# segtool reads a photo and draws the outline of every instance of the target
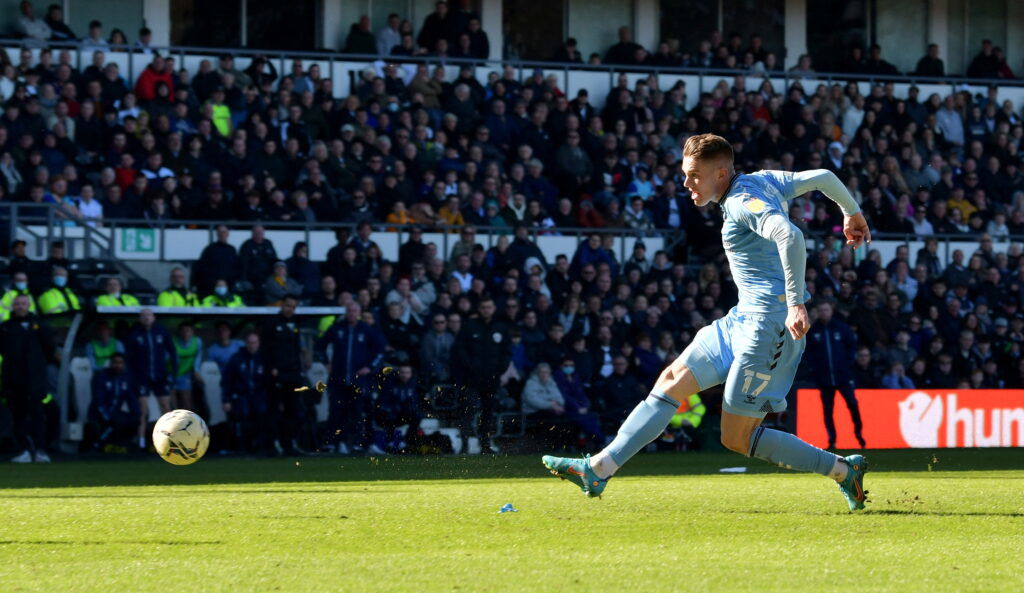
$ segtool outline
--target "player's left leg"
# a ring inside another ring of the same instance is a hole
[[[571,458],[544,456],[542,462],[553,474],[573,481],[589,496],[600,496],[609,478],[633,456],[663,433],[682,400],[689,395],[722,383],[732,359],[729,334],[736,312],[730,314],[701,329],[686,350],[662,372],[649,395],[637,405],[622,424],[612,442],[593,457]]]
[[[861,484],[867,464],[860,454],[843,458],[805,442],[793,434],[764,427],[760,424],[767,413],[784,411],[787,397],[806,342],[793,340],[780,321],[771,316],[747,315],[734,338],[735,361],[725,382],[722,422],[722,443],[729,449],[747,456],[761,459],[789,469],[817,473],[830,477],[838,483],[852,510],[862,509],[866,496]]]

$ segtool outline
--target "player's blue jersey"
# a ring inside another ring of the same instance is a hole
[[[777,244],[772,240],[761,235],[763,224],[770,216],[780,214],[788,219],[789,201],[795,197],[792,172],[763,170],[754,173],[736,175],[725,195],[719,202],[724,214],[722,240],[730,265],[732,276],[738,288],[738,310],[743,312],[772,313],[786,311],[785,276]],[[804,302],[811,297],[805,289]]]

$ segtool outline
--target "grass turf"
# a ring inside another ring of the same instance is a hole
[[[0,469],[0,589],[5,593],[28,591],[306,591],[513,591],[536,592],[559,591],[1020,591],[1024,586],[1019,560],[1024,543],[1024,459],[1020,449],[870,452],[869,511],[851,515],[835,485],[822,476],[794,474],[728,453],[639,455],[610,485],[603,500],[585,499],[574,486],[545,474],[537,456],[484,458],[320,458],[259,460],[209,458],[189,467],[174,467],[161,461],[79,461],[51,465],[5,466]],[[747,464],[748,475],[724,475],[718,468]],[[496,513],[507,501],[518,507],[518,513]]]

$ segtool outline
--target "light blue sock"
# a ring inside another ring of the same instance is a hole
[[[680,404],[667,395],[652,391],[646,399],[637,405],[620,427],[615,439],[604,449],[617,465],[621,466],[644,447],[662,434]]]
[[[829,477],[833,467],[838,457],[830,452],[820,449],[809,444],[792,434],[767,428],[761,426],[753,432],[750,439],[749,456],[758,458],[792,470],[818,473]]]

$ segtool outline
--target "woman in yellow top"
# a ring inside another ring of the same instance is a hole
[[[407,209],[403,201],[396,201],[392,208],[392,212],[387,215],[385,222],[395,224],[415,224],[416,222]],[[397,231],[397,228],[392,227],[388,229],[391,233]]]
[[[460,209],[460,202],[459,198],[455,196],[451,196],[443,206],[438,211],[439,222],[452,226],[456,226],[460,227],[466,224]]]

